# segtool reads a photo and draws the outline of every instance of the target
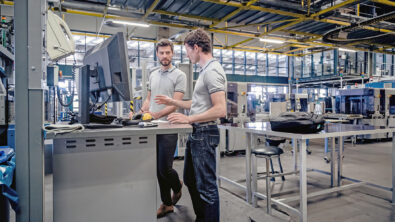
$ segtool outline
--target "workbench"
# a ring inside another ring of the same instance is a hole
[[[244,190],[246,195],[246,202],[256,205],[256,198],[266,199],[265,195],[258,193],[252,183],[251,150],[257,147],[257,137],[262,135],[267,136],[272,136],[293,139],[293,172],[299,175],[299,179],[300,187],[299,196],[282,199],[281,200],[272,198],[270,203],[276,205],[283,209],[299,216],[299,221],[307,222],[307,198],[308,198],[352,188],[368,185],[375,186],[374,184],[368,183],[362,181],[352,180],[356,182],[342,186],[342,180],[346,178],[342,176],[343,157],[343,138],[349,136],[386,133],[390,133],[394,134],[395,128],[384,128],[371,126],[334,123],[327,123],[324,130],[318,133],[310,134],[301,134],[272,131],[269,122],[263,122],[259,123],[248,123],[241,125],[231,124],[220,125],[219,128],[226,129],[238,130],[240,135],[245,134],[247,138],[247,143],[245,159],[245,166],[246,172],[245,177],[246,185],[244,185],[221,175],[219,153],[217,153],[217,172],[219,186],[223,182],[233,185]],[[307,173],[306,140],[311,139],[326,139],[332,137],[332,142],[331,156],[332,156],[330,177],[331,175],[331,188],[307,194]],[[383,189],[392,192],[392,201],[394,204],[395,198],[395,140],[393,136],[392,151],[392,188]],[[289,201],[300,200],[300,208],[297,209],[287,204]],[[379,185],[375,188],[381,188]],[[299,154],[297,151],[299,146]],[[339,147],[336,149],[336,144]]]
[[[47,139],[53,139],[53,217],[55,222],[83,221],[88,222],[106,222],[110,221],[125,222],[135,221],[144,222],[151,222],[156,221],[157,200],[156,151],[156,135],[163,134],[192,133],[191,125],[179,124],[159,123],[158,127],[143,128],[131,127],[108,129],[99,129],[55,135],[51,133],[47,135]]]

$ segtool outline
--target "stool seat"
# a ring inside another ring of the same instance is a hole
[[[278,146],[280,144],[285,142],[286,140],[285,138],[277,137],[268,137],[267,139],[266,137],[266,142],[271,146]]]
[[[252,150],[251,153],[258,156],[269,156],[280,155],[284,153],[284,151],[280,148],[273,146],[267,146],[263,147],[255,149]]]

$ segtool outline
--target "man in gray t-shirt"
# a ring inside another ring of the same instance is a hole
[[[149,84],[148,89],[150,97],[150,101],[154,101],[155,95],[165,95],[169,97],[173,98],[175,93],[177,92],[181,94],[185,94],[186,88],[186,75],[180,70],[173,66],[167,70],[159,69],[152,72],[149,78]],[[167,115],[165,115],[166,111],[166,105],[158,104],[154,102],[149,102],[149,110],[152,114],[155,119],[167,120]]]
[[[180,70],[171,65],[174,47],[172,43],[166,39],[162,39],[157,43],[156,52],[161,65],[160,69],[153,71],[149,78],[149,84],[147,96],[140,111],[143,113],[150,113],[154,119],[166,120],[167,116],[176,110],[176,106],[169,106],[157,104],[154,102],[154,98],[158,95],[165,95],[176,100],[182,100],[183,97],[186,90],[186,75]],[[174,206],[181,197],[181,192],[182,184],[176,171],[172,168],[175,150],[177,145],[178,134],[157,135],[157,175],[160,191],[162,203],[157,212],[157,218],[162,217],[169,213],[174,211]],[[171,196],[171,190],[173,190],[173,196]]]
[[[173,113],[169,115],[168,120],[172,123],[188,123],[193,125],[193,133],[189,136],[184,158],[184,181],[189,191],[196,216],[196,221],[201,222],[220,222],[220,211],[218,190],[216,178],[216,156],[215,151],[219,142],[219,131],[215,121],[222,117],[226,117],[226,76],[224,71],[219,62],[213,58],[212,54],[211,41],[207,33],[200,28],[189,33],[185,39],[184,43],[188,56],[192,63],[197,63],[202,67],[192,97],[192,101],[184,101],[176,100],[164,95],[157,96],[155,99],[158,104],[163,104],[171,106],[178,106],[187,109],[191,109],[189,117],[179,113]]]

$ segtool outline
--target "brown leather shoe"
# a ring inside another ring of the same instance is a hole
[[[161,205],[158,209],[157,212],[157,218],[160,218],[165,216],[166,214],[174,212],[174,208],[173,206],[169,206],[162,204]]]
[[[182,191],[183,181],[180,180],[181,188],[179,192],[177,193],[173,193],[172,197],[172,201],[173,205],[177,205],[176,204],[180,199],[182,195]]]

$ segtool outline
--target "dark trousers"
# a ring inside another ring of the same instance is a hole
[[[217,125],[208,125],[204,126],[194,126],[194,131],[189,137],[185,154],[184,177],[184,181],[190,193],[197,222],[220,222],[220,213],[219,198],[216,174],[216,154],[215,149],[217,148],[219,141],[219,131]]]
[[[173,168],[173,163],[175,151],[177,145],[178,135],[176,134],[166,134],[164,135],[157,135],[157,176],[160,189],[161,199],[163,203],[168,206],[172,206],[171,191],[172,189],[174,193],[178,193],[181,189],[181,186],[178,174]]]

